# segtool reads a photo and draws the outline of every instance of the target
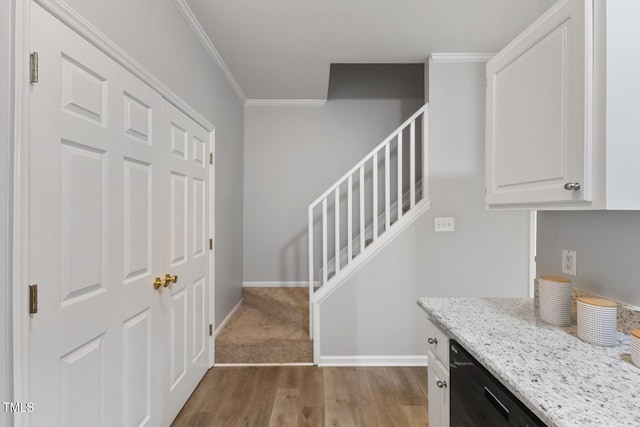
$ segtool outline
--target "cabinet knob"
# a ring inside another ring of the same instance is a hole
[[[439,380],[435,382],[438,388],[446,388],[447,386],[447,385],[446,381],[443,381]]]
[[[580,183],[567,183],[564,185],[564,189],[570,191],[576,191],[580,190],[581,186]]]
[[[433,345],[437,344],[437,339],[435,338],[428,338],[428,343]]]

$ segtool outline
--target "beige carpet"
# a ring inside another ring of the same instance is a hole
[[[308,288],[244,288],[243,293],[243,303],[216,339],[215,363],[313,363],[313,344],[308,335]]]

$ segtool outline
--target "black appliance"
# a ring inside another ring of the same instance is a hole
[[[543,422],[527,408],[455,340],[450,340],[450,427],[489,427],[512,426],[523,427],[546,426]]]

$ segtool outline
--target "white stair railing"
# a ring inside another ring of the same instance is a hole
[[[369,248],[374,248],[378,240],[393,230],[393,226],[420,203],[428,201],[427,157],[428,149],[427,142],[428,104],[425,104],[311,204],[308,209],[308,241],[310,324],[313,319],[311,311],[316,284],[325,286],[363,261],[363,256]],[[322,236],[316,240],[314,221],[319,221]],[[418,146],[422,154],[420,159],[415,158]],[[328,263],[333,259],[333,271],[329,272]],[[346,231],[340,220],[346,215]],[[346,212],[340,207],[346,198]],[[354,190],[358,192],[358,196],[354,202]],[[408,179],[404,176],[408,165]],[[346,248],[346,257],[340,256]],[[418,175],[416,169],[416,163],[420,168]],[[353,215],[356,207],[359,214]],[[334,233],[329,232],[330,225]],[[360,244],[353,245],[354,240]]]

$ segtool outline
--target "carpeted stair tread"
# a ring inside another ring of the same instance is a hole
[[[308,299],[309,295],[307,287],[248,287],[243,289],[243,300],[246,305],[253,307],[266,313],[282,321],[290,323],[308,333],[309,307]]]
[[[313,344],[305,331],[287,322],[283,322],[261,311],[243,303],[235,314],[216,339],[216,363],[311,363],[313,359]]]

